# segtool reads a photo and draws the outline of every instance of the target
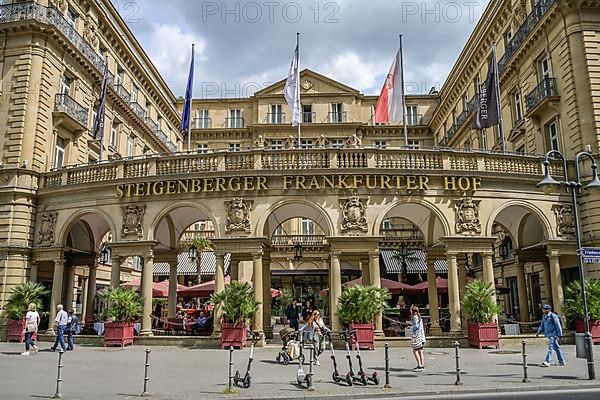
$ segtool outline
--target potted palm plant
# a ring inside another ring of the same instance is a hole
[[[497,322],[493,320],[494,316],[498,314],[500,309],[493,297],[495,293],[495,289],[490,282],[479,281],[477,280],[466,285],[465,292],[462,303],[464,308],[468,315],[469,320],[468,325],[468,337],[470,345],[480,348],[487,346],[499,347],[499,335]]]
[[[134,320],[142,314],[143,306],[143,299],[135,290],[131,290],[118,287],[114,289],[110,288],[103,291],[98,295],[109,305],[104,312],[103,317],[111,322],[105,322],[104,339],[104,345],[117,345],[124,346],[129,344],[133,344],[134,330]]]
[[[387,288],[379,288],[372,286],[355,285],[345,288],[338,300],[339,302],[338,316],[340,320],[349,326],[351,330],[357,330],[358,347],[363,348],[374,349],[374,320],[385,308],[390,297],[389,292]]]
[[[574,281],[566,288],[565,292],[563,312],[568,321],[575,321],[576,333],[584,333],[584,313],[582,301],[582,289],[579,281]],[[590,279],[585,281],[590,331],[593,343],[600,343],[600,279]]]
[[[38,312],[42,315],[41,310],[43,302],[43,298],[49,294],[43,285],[37,283],[27,282],[23,282],[12,289],[5,308],[5,314],[8,319],[8,333],[7,340],[23,342],[24,340],[25,322],[24,318],[30,303],[36,304]],[[36,339],[34,335],[33,339]]]
[[[255,293],[253,288],[245,282],[232,281],[230,285],[226,286],[224,290],[218,293],[213,293],[209,301],[214,305],[214,315],[216,316],[219,312],[222,318],[221,329],[222,327],[221,344],[221,348],[226,348],[231,346],[243,348],[246,342],[246,327],[249,319],[256,313],[259,308],[260,304],[255,298]]]

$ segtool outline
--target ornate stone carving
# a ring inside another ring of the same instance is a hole
[[[94,47],[98,46],[97,28],[91,17],[88,16],[85,20],[84,23],[83,37],[86,40]]]
[[[41,221],[39,233],[39,244],[46,243],[52,243],[54,240],[54,236],[57,218],[58,212],[52,213],[43,213],[41,216]]]
[[[51,0],[51,5],[52,5],[59,10],[64,13],[67,9],[67,7],[68,5],[66,0]]]
[[[140,206],[136,204],[129,204],[123,208],[123,218],[122,233],[124,237],[131,236],[136,236],[140,239],[143,235],[143,218],[145,211],[145,206]]]
[[[354,133],[346,140],[346,143],[349,148],[356,148],[361,146],[362,145],[362,141],[361,138]]]
[[[365,217],[366,207],[357,195],[353,195],[352,197],[344,201],[341,205],[343,219],[341,228],[343,232],[367,232],[367,222]]]
[[[301,85],[302,89],[306,91],[310,90],[313,86],[313,82],[308,79],[304,79],[303,81],[302,79]]]
[[[324,148],[326,147],[328,142],[326,137],[324,135],[320,135],[316,140],[316,146],[319,148]]]
[[[462,199],[455,201],[454,208],[455,206],[456,220],[456,232],[459,233],[472,235],[481,233],[481,224],[479,218],[479,201],[474,201],[470,198],[462,198]]]
[[[557,226],[557,234],[560,236],[574,235],[575,233],[574,218],[572,205],[562,204],[558,204],[553,206],[553,210],[555,214],[556,218]]]
[[[230,201],[226,202],[227,214],[226,232],[240,232],[250,233],[250,203],[240,198],[235,198]]]
[[[266,144],[266,142],[262,135],[258,135],[254,142],[254,147],[257,148],[264,148]]]
[[[295,147],[295,143],[296,141],[294,136],[293,135],[289,135],[285,141],[284,146],[287,149],[291,149]]]

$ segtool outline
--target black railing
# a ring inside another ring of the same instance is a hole
[[[85,127],[87,126],[88,122],[88,111],[81,105],[68,95],[66,94],[57,94],[55,98],[55,104],[54,111],[61,112],[65,113],[75,120],[80,124]]]
[[[386,240],[415,241],[423,241],[424,237],[421,231],[417,228],[388,228],[386,229],[381,229],[382,234]]]
[[[307,235],[299,234],[297,235],[273,235],[271,240],[272,246],[292,246],[298,243],[304,246],[322,246],[325,242],[325,235]]]
[[[227,117],[226,120],[226,127],[231,128],[244,128],[244,118],[242,117]]]
[[[208,129],[212,128],[212,119],[208,117],[203,117],[205,118],[195,118],[194,121],[194,125],[196,129]]]
[[[161,140],[161,142],[168,145],[170,142],[168,136],[160,129],[158,129],[155,133],[157,137]]]
[[[412,126],[423,125],[423,120],[422,122],[423,114],[407,114],[406,118],[406,122],[408,126]]]
[[[138,117],[145,121],[146,117],[146,111],[139,103],[135,102],[131,102],[130,105],[130,107],[135,114],[139,116]]]
[[[118,84],[113,86],[114,91],[115,91],[124,102],[129,103],[130,103],[131,99],[131,97],[130,93],[126,90],[124,86],[120,84]]]
[[[307,123],[315,123],[316,119],[316,112],[303,112],[302,115],[302,123],[306,124]]]
[[[526,108],[527,112],[529,112],[542,102],[545,98],[558,96],[558,91],[557,91],[555,78],[544,78],[530,93],[525,96],[525,100]]]
[[[285,123],[286,117],[285,113],[267,113],[266,117],[265,122],[269,124],[278,124]]]
[[[159,126],[157,122],[153,121],[150,117],[146,117],[145,120],[146,125],[149,127],[152,132],[156,132],[159,130]]]
[[[500,73],[503,71],[511,58],[522,45],[529,34],[536,26],[556,0],[538,0],[535,5],[531,13],[530,13],[509,42],[505,46],[505,50],[504,54],[498,62],[498,69]]]
[[[343,123],[347,122],[347,113],[344,111],[340,112],[329,112],[328,115],[328,123]]]

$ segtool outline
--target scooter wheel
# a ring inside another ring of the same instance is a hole
[[[377,373],[375,371],[372,376],[372,379],[375,385],[379,385],[380,383],[379,377]]]
[[[247,389],[248,388],[251,386],[251,378],[252,377],[248,376],[246,378],[245,376],[243,383],[243,387]]]
[[[282,358],[280,354],[276,356],[276,361],[277,363],[281,363],[282,362]]]
[[[333,371],[332,378],[335,383],[339,383],[341,380],[339,373],[336,370],[334,373]]]
[[[290,359],[288,355],[287,354],[282,357],[282,362],[284,365],[288,365],[290,361]]]
[[[346,376],[346,382],[348,385],[349,386],[353,386],[353,381],[352,377],[349,372]]]

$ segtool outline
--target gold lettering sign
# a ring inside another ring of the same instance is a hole
[[[379,191],[423,191],[433,189],[462,192],[478,190],[482,184],[481,178],[477,177],[455,176],[446,176],[434,178],[436,185],[432,185],[430,177],[421,175],[312,175],[308,176],[298,175],[290,176],[286,175],[279,177],[247,176],[241,177],[212,177],[123,184],[118,184],[115,189],[117,198],[172,195],[179,194],[211,193],[224,192],[236,193],[240,191],[253,192],[261,192],[275,189],[309,191],[330,190],[363,189]]]

